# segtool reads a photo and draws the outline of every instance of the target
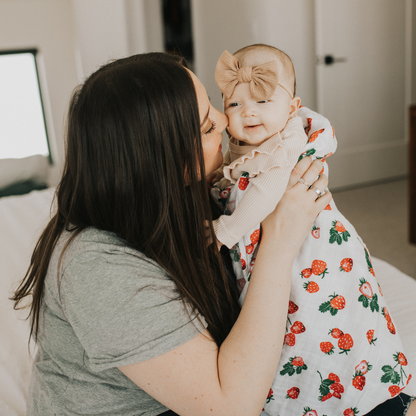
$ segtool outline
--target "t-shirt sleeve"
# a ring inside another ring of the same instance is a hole
[[[87,251],[73,258],[66,267],[61,279],[61,301],[64,314],[86,352],[92,370],[98,372],[106,369],[143,361],[165,353],[183,344],[203,331],[204,327],[194,315],[190,317],[184,304],[176,292],[174,283],[160,267],[147,259],[122,250],[109,252]]]

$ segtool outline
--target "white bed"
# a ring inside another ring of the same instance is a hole
[[[0,198],[0,356],[0,415],[5,416],[25,415],[25,404],[31,369],[31,357],[28,351],[28,339],[29,329],[27,321],[21,319],[24,315],[19,315],[12,309],[12,302],[8,300],[17,283],[23,276],[29,264],[31,254],[38,237],[49,218],[54,189],[50,188],[42,191],[34,191],[29,194],[21,196]],[[409,363],[413,368],[414,379],[405,390],[408,394],[416,394],[416,330],[416,281],[389,264],[373,257],[373,266],[404,344],[405,350]]]

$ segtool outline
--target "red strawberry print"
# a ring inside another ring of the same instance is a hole
[[[336,242],[339,246],[340,245],[344,242],[348,242],[348,238],[351,237],[350,233],[346,230],[343,224],[339,221],[333,221],[332,223],[332,227],[330,230],[330,236],[329,243],[332,244]]]
[[[330,205],[329,203],[324,209],[325,210],[332,210],[331,206]]]
[[[387,323],[387,327],[391,334],[396,334],[395,326],[394,325],[392,321],[388,321]]]
[[[297,321],[291,326],[290,331],[295,334],[299,334],[305,332],[306,329],[302,322],[298,321]]]
[[[247,254],[251,254],[253,252],[254,248],[253,244],[250,244],[246,246],[246,250]]]
[[[257,257],[253,257],[251,262],[250,265],[249,273],[251,274],[253,270],[254,265],[256,258]],[[249,279],[250,281],[250,278]]]
[[[323,379],[321,374],[318,370],[319,377],[320,375],[321,383],[319,389],[320,394],[321,394],[318,398],[319,401],[323,402],[333,397],[340,399],[341,395],[344,391],[344,387],[342,385],[339,381],[339,377],[333,373],[330,373],[327,379]],[[333,380],[334,377],[337,381]]]
[[[391,365],[385,365],[381,368],[384,373],[380,379],[382,383],[392,383],[392,386],[389,387],[389,391],[392,396],[393,397],[403,390],[410,380],[412,375],[407,376],[403,367],[407,366],[407,360],[405,356],[402,352],[398,352],[395,354],[393,354],[393,358],[396,363],[393,368]],[[404,386],[400,389],[399,385],[403,385]],[[405,382],[406,377],[407,378],[406,385]]]
[[[287,391],[287,393],[286,398],[295,399],[297,399],[299,395],[300,391],[300,389],[296,387],[293,387]]]
[[[325,158],[329,157],[333,155],[333,152],[330,152],[324,156]]]
[[[327,400],[333,396],[333,394],[332,393],[328,393],[327,395],[321,397],[320,400],[321,401],[323,402]]]
[[[340,295],[336,295],[335,298],[334,296],[330,302],[331,307],[337,310],[339,310],[344,309],[345,305],[345,299],[344,297]]]
[[[242,267],[242,270],[245,270],[246,268],[246,264],[245,260],[241,258],[241,252],[240,254],[241,263]]]
[[[335,138],[335,132],[333,126],[331,125],[332,130],[333,134],[333,138]]]
[[[299,308],[298,305],[296,305],[293,301],[289,301],[288,314],[292,314],[296,312]]]
[[[321,276],[323,279],[328,272],[328,271],[326,262],[321,260],[314,260],[311,265],[312,273],[317,276]]]
[[[274,394],[273,390],[270,388],[268,395],[266,399],[266,403],[268,403],[272,400],[274,400],[273,394]]]
[[[308,123],[307,127],[304,128],[306,135],[308,135],[311,129],[312,119],[313,118],[307,118],[307,123]]]
[[[372,367],[366,360],[362,360],[355,368],[355,373],[358,374],[365,375]]]
[[[345,227],[343,225],[340,221],[336,221],[335,225],[334,226],[335,230],[342,233],[346,231]]]
[[[407,360],[405,356],[402,352],[395,354],[394,356],[395,360],[401,365],[403,366],[407,366]]]
[[[332,316],[334,316],[339,312],[337,311],[341,310],[345,308],[345,299],[343,296],[335,294],[329,296],[330,300],[323,303],[319,306],[319,310],[323,313],[327,312],[328,311],[330,312]]]
[[[383,307],[382,312],[382,314],[385,318],[387,322],[390,322],[391,321],[391,317],[389,313],[387,308],[385,307]]]
[[[334,381],[336,383],[340,383],[340,379],[336,374],[332,373],[331,372],[328,376],[328,379]]]
[[[357,408],[349,408],[345,410],[344,409],[343,416],[354,416],[358,415],[359,412]]]
[[[305,283],[304,284],[304,289],[309,293],[315,293],[319,291],[319,287],[317,283],[312,281],[309,282]]]
[[[327,355],[330,355],[334,353],[334,345],[330,342],[321,342],[320,345],[320,350]]]
[[[344,391],[344,387],[339,383],[335,383],[331,385],[330,388],[335,393],[337,393],[342,394]]]
[[[320,228],[315,226],[314,225],[311,231],[311,235],[316,239],[319,239],[320,235]]]
[[[315,141],[319,135],[320,134],[324,132],[326,130],[323,128],[319,130],[312,133],[308,141],[309,142],[311,143]]]
[[[354,344],[353,339],[350,334],[346,334],[348,333],[345,334],[339,338],[338,343],[338,347],[342,350],[340,353],[340,354],[344,353],[348,355],[349,350],[350,351]]]
[[[344,258],[340,263],[340,271],[349,272],[352,270],[353,262],[354,261],[350,258]]]
[[[309,407],[305,407],[304,410],[305,413],[301,416],[318,416],[318,413],[314,410],[310,409]]]
[[[400,393],[402,389],[398,386],[397,385],[393,385],[389,387],[388,390],[391,395],[392,398],[396,396]]]
[[[362,277],[359,281],[359,290],[361,294],[358,298],[358,301],[362,303],[363,307],[367,308],[370,306],[371,311],[374,312],[379,312],[378,298],[377,294],[373,293],[372,287],[371,287],[370,283],[363,278]]]
[[[333,338],[338,339],[343,335],[345,334],[338,328],[333,328],[329,333]]]
[[[373,293],[371,285],[367,281],[363,281],[365,282],[361,283],[359,290],[363,295],[370,299],[373,297]]]
[[[240,178],[238,183],[238,187],[239,189],[244,191],[247,187],[249,183],[249,181],[248,176],[249,176],[248,172],[243,172],[243,173]]]
[[[383,296],[383,295],[380,284],[378,282],[378,287],[380,295]]]
[[[309,278],[312,274],[312,269],[310,268],[306,268],[301,271],[300,276],[304,278]]]
[[[352,383],[353,387],[361,391],[362,391],[365,385],[366,381],[365,376],[361,375],[355,375],[353,378]]]
[[[260,233],[260,229],[258,229],[254,231],[250,236],[251,243],[254,245],[259,241]]]
[[[220,198],[225,199],[227,199],[230,191],[232,189],[230,188],[225,188],[224,190],[223,188],[219,194]]]
[[[296,339],[295,335],[292,333],[287,333],[284,338],[284,344],[288,345],[289,346],[293,346],[295,345]]]
[[[295,357],[290,358],[288,362],[283,365],[283,369],[281,370],[279,374],[283,376],[287,374],[292,377],[295,373],[300,375],[303,370],[307,370],[307,366],[304,362],[303,358],[299,356],[295,356]]]
[[[304,365],[304,361],[302,357],[294,357],[292,361],[292,365],[299,367],[302,367]]]
[[[375,345],[375,341],[378,339],[374,338],[374,330],[370,329],[372,330],[368,330],[366,334],[367,338],[368,341],[370,345]]]

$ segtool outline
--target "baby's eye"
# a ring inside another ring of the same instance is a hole
[[[231,103],[227,106],[230,107],[234,107],[238,106],[238,103],[236,102],[232,102],[234,103]]]
[[[258,101],[258,103],[267,103],[270,101],[268,100],[261,100],[263,101]]]

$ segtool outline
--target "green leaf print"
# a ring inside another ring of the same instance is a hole
[[[330,301],[327,301],[323,303],[319,306],[319,311],[323,313],[329,311],[331,308]]]
[[[310,156],[316,153],[316,149],[309,149],[308,151],[300,155],[298,159],[298,162],[304,158],[305,157]]]
[[[367,297],[363,295],[360,295],[358,299],[359,302],[362,302],[363,306],[363,307],[367,308],[369,305],[369,301]]]
[[[374,294],[370,303],[370,308],[372,311],[373,312],[379,312],[379,310],[378,299],[377,294]]]
[[[351,236],[348,231],[344,231],[346,232],[342,233],[342,237],[345,242],[347,242],[349,237]]]
[[[283,370],[280,371],[280,375],[284,376],[282,375],[289,374],[287,375],[291,376],[295,374],[295,370],[291,363],[287,363],[283,365]]]
[[[390,382],[394,384],[398,384],[400,381],[400,377],[399,373],[394,370],[390,365],[386,365],[382,367],[382,370],[385,374],[381,377],[381,381],[382,383],[386,383]]]

